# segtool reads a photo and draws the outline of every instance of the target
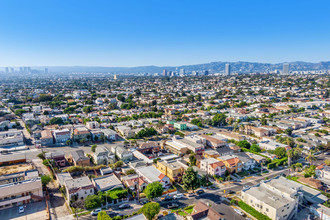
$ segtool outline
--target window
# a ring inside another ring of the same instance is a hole
[[[287,217],[287,215],[284,215],[283,218]]]
[[[92,189],[90,191],[92,194]]]
[[[266,212],[269,212],[269,210],[270,209],[266,208]]]

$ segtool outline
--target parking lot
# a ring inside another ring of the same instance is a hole
[[[0,219],[9,220],[9,219],[22,220],[42,220],[46,219],[46,206],[45,201],[40,201],[42,202],[36,202],[24,205],[24,213],[18,213],[18,206],[3,210],[0,210]]]

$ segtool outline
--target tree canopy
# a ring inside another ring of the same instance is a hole
[[[148,220],[151,220],[159,213],[160,209],[160,204],[155,202],[149,202],[151,203],[146,203],[140,210],[140,212],[142,212]]]
[[[162,196],[163,190],[162,184],[158,182],[154,182],[149,184],[148,184],[145,190],[144,191],[145,194],[148,199],[154,199]]]
[[[186,171],[182,178],[183,182],[183,185],[186,190],[194,190],[198,188],[200,184],[200,182],[197,175],[197,171],[194,171],[192,167],[189,167]]]

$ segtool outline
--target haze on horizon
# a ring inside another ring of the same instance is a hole
[[[79,1],[79,5],[74,1],[62,1],[13,0],[0,2],[1,11],[0,16],[0,66],[103,66],[107,67],[160,66],[176,66],[206,63],[217,61],[241,61],[271,63],[290,62],[296,61],[317,62],[330,60],[330,30],[328,26],[330,22],[330,15],[327,11],[330,7],[330,2],[325,0],[314,2],[305,0],[247,1],[242,0],[232,1],[193,1],[189,0],[179,1],[170,0],[164,2],[148,0],[136,1],[132,0],[122,1]]]

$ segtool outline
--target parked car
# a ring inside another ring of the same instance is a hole
[[[196,194],[200,195],[200,194],[204,193],[204,190],[202,189],[200,189],[196,191]]]
[[[181,193],[179,193],[173,196],[174,199],[179,199],[184,197],[185,196]]]
[[[190,193],[189,192],[188,197],[194,197],[196,195],[194,193]]]
[[[118,206],[120,207],[117,208],[122,209],[128,208],[131,206],[129,204],[125,203]]]
[[[169,201],[173,200],[173,197],[169,196],[162,197],[162,200],[165,201]]]
[[[18,211],[20,213],[24,213],[24,206],[19,206]]]
[[[168,204],[167,208],[170,209],[177,208],[178,206],[178,204],[176,203],[170,203],[172,204]]]
[[[238,209],[234,209],[235,212],[241,216],[245,216],[245,215],[242,211]]]
[[[100,208],[98,209],[96,209],[91,212],[91,215],[94,216],[99,215],[97,214],[103,210]]]
[[[231,190],[227,190],[227,193],[230,194],[235,194],[235,192]]]
[[[330,152],[325,152],[324,155],[330,155]]]

